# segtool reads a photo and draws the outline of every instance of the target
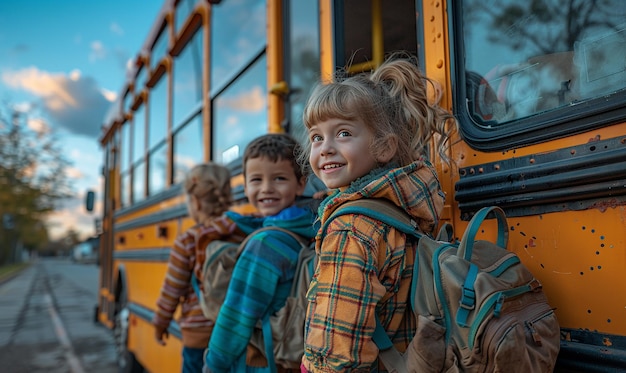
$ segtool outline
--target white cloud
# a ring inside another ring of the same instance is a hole
[[[67,167],[65,171],[66,171],[66,176],[71,179],[81,179],[85,176],[82,171],[77,168],[73,167]]]
[[[95,225],[94,220],[102,215],[102,203],[98,188],[96,188],[96,203],[92,212],[87,212],[85,208],[85,192],[80,192],[73,198],[67,200],[52,213],[48,217],[46,221],[50,236],[52,240],[57,240],[65,236],[68,230],[72,229],[78,233],[83,240],[95,234]]]
[[[117,97],[117,93],[111,91],[103,88],[102,90],[101,88],[101,92],[103,95],[108,101],[113,102],[115,101]]]
[[[72,209],[68,208],[60,210],[57,210],[48,217],[47,222],[50,238],[53,240],[58,240],[66,235],[67,231],[71,229],[75,231],[84,239],[90,236],[94,235],[94,216],[86,213],[84,207],[80,206]]]
[[[97,60],[104,59],[107,55],[106,49],[105,48],[101,41],[92,41],[90,45],[91,51],[89,55],[89,59],[92,63],[93,62]]]
[[[120,25],[114,22],[110,25],[110,29],[112,33],[118,35],[118,36],[122,36],[124,35],[124,31]]]
[[[220,101],[220,106],[226,107],[235,110],[239,110],[247,112],[259,112],[265,108],[266,104],[266,99],[262,89],[260,86],[255,86],[250,90],[239,95],[231,98],[226,98]]]
[[[48,125],[44,119],[40,118],[28,118],[27,124],[28,128],[35,132],[39,138],[46,134],[50,132],[50,129]]]
[[[121,28],[123,27],[119,25],[115,22],[113,22],[109,28],[111,31],[111,32],[115,34],[115,35],[122,36],[124,35],[124,29]]]
[[[100,128],[106,112],[111,104],[109,93],[104,93],[93,78],[82,76],[79,70],[75,70],[68,74],[44,72],[33,67],[15,71],[7,71],[2,74],[2,79],[8,86],[30,92],[42,100],[44,110],[50,115],[53,124],[62,127],[71,133],[96,138],[100,135]]]

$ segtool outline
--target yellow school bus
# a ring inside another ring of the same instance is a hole
[[[157,345],[150,322],[165,272],[169,250],[175,237],[190,226],[180,185],[185,172],[196,163],[212,160],[229,166],[233,174],[232,184],[239,211],[248,210],[243,194],[240,157],[249,140],[268,132],[287,132],[302,140],[304,134],[301,118],[304,102],[314,82],[331,80],[334,72],[349,65],[348,74],[372,70],[391,52],[401,50],[417,56],[425,73],[443,87],[442,105],[455,114],[460,128],[452,143],[448,164],[431,152],[447,197],[442,221],[451,223],[459,236],[474,212],[487,205],[499,205],[508,214],[510,246],[541,282],[561,325],[562,342],[557,371],[616,371],[626,366],[626,169],[626,1],[540,0],[525,2],[510,0],[220,0],[166,0],[142,49],[138,52],[118,99],[105,119],[101,142],[104,153],[104,182],[101,246],[101,272],[97,320],[114,330],[122,371],[176,372],[181,366],[180,329],[173,322],[166,347]],[[489,240],[495,226],[488,220],[480,233]]]

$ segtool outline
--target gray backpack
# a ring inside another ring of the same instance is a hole
[[[414,237],[417,246],[411,291],[411,305],[417,324],[417,332],[404,354],[397,351],[378,319],[374,339],[380,351],[379,358],[390,372],[552,372],[560,346],[560,330],[555,313],[548,303],[540,283],[521,262],[516,254],[507,250],[508,228],[504,212],[498,206],[480,209],[471,220],[460,242],[453,243],[435,240],[417,231],[416,225],[406,213],[391,203],[372,199],[365,199],[344,204],[335,215],[346,214],[362,214],[378,220]],[[474,241],[479,227],[491,212],[498,220],[498,242]]]

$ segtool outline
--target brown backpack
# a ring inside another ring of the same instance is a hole
[[[269,230],[278,231],[292,238],[301,246],[298,258],[297,266],[289,296],[286,300],[286,304],[274,314],[267,314],[260,320],[251,337],[250,344],[255,347],[252,351],[262,354],[261,363],[269,365],[272,371],[276,371],[278,367],[299,369],[304,349],[304,325],[307,301],[306,292],[313,273],[315,258],[315,252],[311,243],[307,240],[293,232],[277,226],[268,226],[256,230],[248,235],[244,241],[239,243],[219,240],[202,243],[205,248],[205,260],[202,267],[201,278],[192,277],[192,285],[197,295],[204,315],[207,319],[216,321],[221,307],[224,301],[234,268],[239,257],[251,237],[260,232]]]
[[[560,347],[560,330],[555,313],[548,303],[540,283],[521,262],[516,254],[507,250],[508,228],[505,213],[497,206],[480,209],[471,220],[460,242],[452,243],[435,240],[417,231],[417,226],[410,216],[396,206],[381,200],[367,199],[344,204],[336,215],[354,213],[369,216],[413,236],[418,239],[411,291],[411,307],[416,319],[417,331],[405,353],[398,352],[378,320],[374,340],[379,348],[379,358],[390,372],[552,372]],[[491,212],[498,220],[498,242],[474,241],[478,229]]]

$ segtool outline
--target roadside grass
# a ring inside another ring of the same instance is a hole
[[[17,263],[5,265],[0,266],[0,281],[1,283],[2,279],[6,278],[23,269],[29,266],[31,264],[28,262],[25,262],[21,263]]]

